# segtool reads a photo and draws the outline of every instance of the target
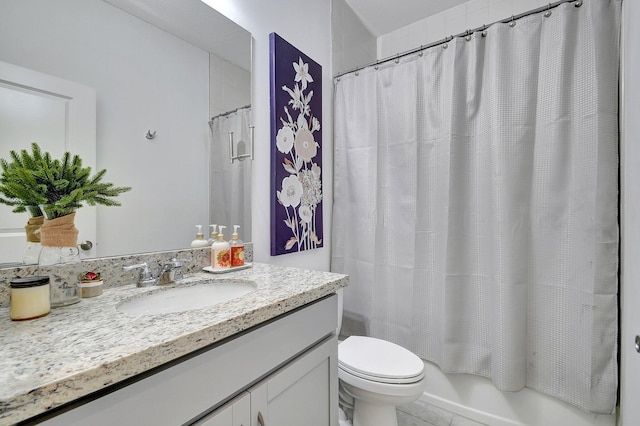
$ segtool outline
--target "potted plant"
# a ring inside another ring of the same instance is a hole
[[[91,167],[83,167],[81,158],[77,155],[72,156],[66,151],[61,159],[53,159],[48,152],[42,153],[37,143],[33,143],[31,153],[23,149],[19,152],[10,151],[11,162],[0,158],[2,173],[0,177],[0,203],[15,207],[12,211],[17,213],[29,210],[32,216],[44,214],[47,219],[54,219],[71,214],[85,203],[91,205],[118,206],[122,205],[113,198],[124,192],[129,191],[131,187],[116,187],[112,183],[102,182],[106,168],[91,176]]]
[[[75,210],[86,204],[91,205],[120,206],[114,197],[131,189],[130,187],[116,187],[112,183],[102,182],[106,168],[91,176],[91,167],[83,167],[81,158],[77,155],[72,156],[66,151],[61,159],[53,159],[48,151],[43,153],[37,143],[32,143],[30,152],[24,149],[19,152],[11,150],[10,160],[0,159],[1,172],[0,179],[0,203],[13,207],[12,211],[18,213],[27,211],[33,216],[45,216],[40,231],[40,238],[43,246],[76,246],[77,231],[73,225]]]

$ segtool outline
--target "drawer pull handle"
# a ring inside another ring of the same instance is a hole
[[[261,412],[259,412],[258,415],[258,424],[261,426],[265,426],[264,418],[263,417]]]

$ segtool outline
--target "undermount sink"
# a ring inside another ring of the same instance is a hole
[[[256,284],[243,282],[219,281],[185,287],[176,287],[161,290],[125,301],[117,307],[118,311],[130,314],[143,315],[160,314],[181,312],[209,307],[221,303],[243,296],[256,289]]]

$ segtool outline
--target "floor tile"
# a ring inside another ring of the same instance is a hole
[[[454,415],[447,411],[435,406],[420,400],[418,400],[412,403],[398,407],[399,410],[419,419],[426,421],[428,425],[439,426],[450,426]]]

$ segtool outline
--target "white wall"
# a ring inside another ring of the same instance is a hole
[[[534,0],[470,0],[470,1],[418,21],[412,24],[378,38],[378,59],[387,58],[406,51],[441,40],[449,36],[458,34],[468,29],[472,29],[516,15],[548,4],[550,1]]]
[[[255,159],[253,165],[252,239],[254,244],[255,261],[283,265],[289,265],[318,270],[329,270],[331,238],[331,224],[333,140],[332,135],[332,95],[333,89],[331,77],[331,0],[273,0],[265,1],[243,0],[203,0],[208,4],[252,33],[253,39],[253,70],[252,105],[255,129]],[[322,66],[323,102],[323,147],[323,211],[324,247],[309,251],[270,257],[270,141],[269,36],[270,32],[275,32]]]
[[[367,28],[345,0],[332,0],[332,50],[333,66],[332,75],[336,75],[376,61],[377,57],[377,39]]]
[[[209,77],[209,57],[208,53],[139,20],[100,0],[30,0],[3,0],[0,4],[0,60],[8,62],[93,87],[97,94],[97,166],[108,170],[105,180],[120,185],[132,186],[133,190],[120,196],[123,207],[98,207],[98,256],[149,251],[187,246],[195,234],[194,225],[208,223],[208,162],[207,147],[209,111],[208,81]],[[145,134],[149,129],[158,133],[153,142],[146,139]]]

